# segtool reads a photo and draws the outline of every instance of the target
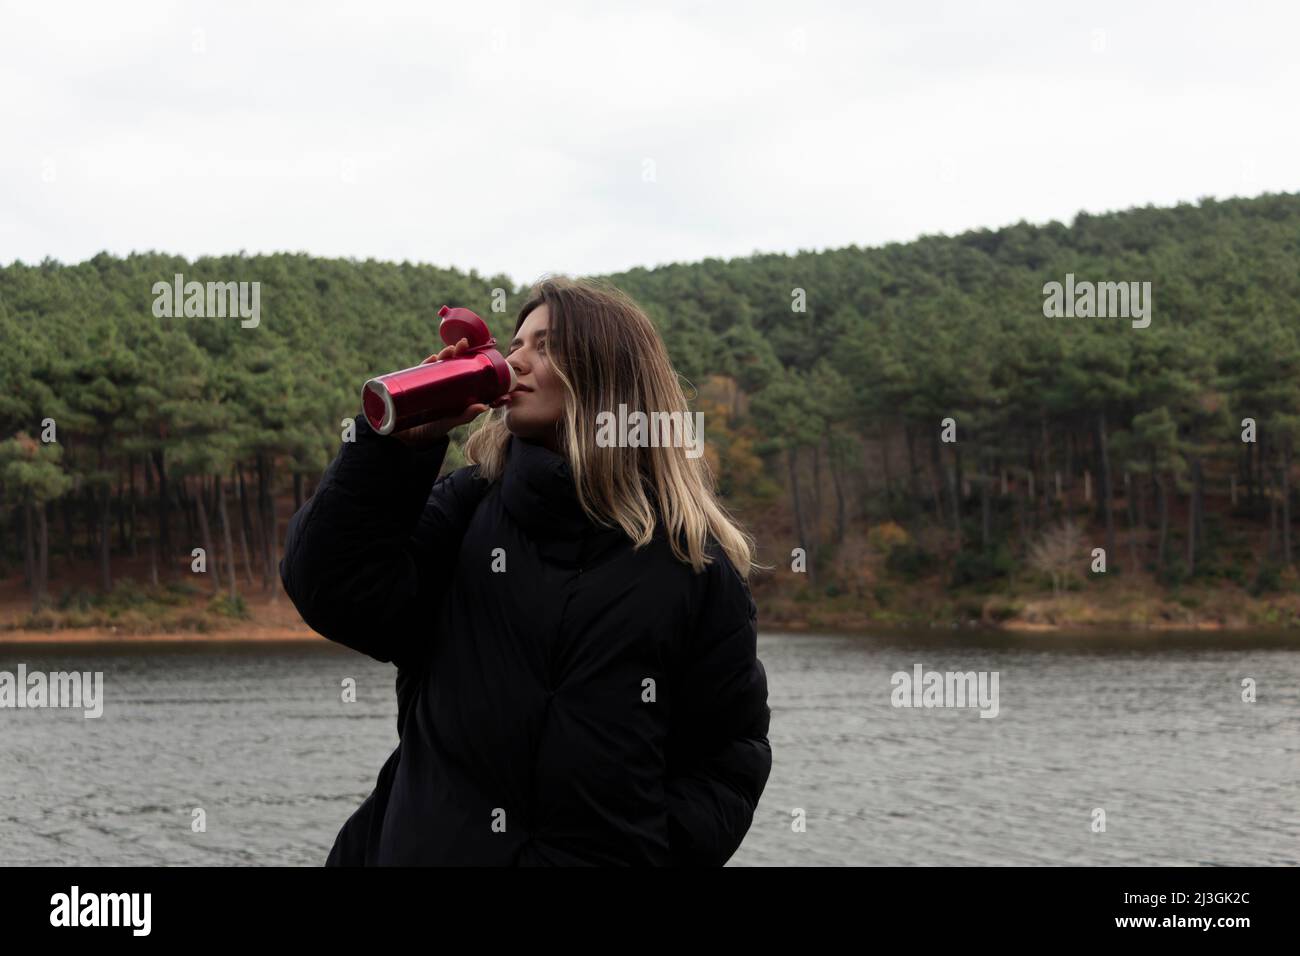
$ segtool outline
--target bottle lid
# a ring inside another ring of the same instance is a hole
[[[486,323],[480,316],[470,310],[462,308],[451,308],[445,305],[437,312],[442,318],[439,330],[440,337],[446,345],[454,345],[462,338],[466,338],[471,349],[496,344]]]

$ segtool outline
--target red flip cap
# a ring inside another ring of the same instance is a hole
[[[473,311],[463,308],[451,308],[445,305],[437,312],[441,319],[439,333],[445,345],[454,345],[463,338],[467,340],[469,348],[462,354],[487,353],[497,374],[503,393],[512,390],[515,384],[514,370],[497,351],[497,344],[485,321]]]
[[[445,305],[437,312],[442,319],[439,330],[440,336],[446,345],[454,345],[462,338],[467,339],[471,351],[476,351],[488,347],[495,347],[496,343],[483,319],[470,310],[462,308],[451,308]]]

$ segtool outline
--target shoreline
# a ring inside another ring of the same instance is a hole
[[[67,644],[178,643],[223,643],[298,642],[319,641],[329,643],[327,639],[306,627],[266,627],[234,628],[219,631],[169,630],[154,632],[129,632],[114,628],[87,627],[59,629],[12,629],[0,630],[0,646],[7,644]]]
[[[1070,621],[1059,623],[1013,620],[998,622],[979,622],[866,621],[853,624],[798,621],[772,621],[764,627],[760,616],[760,631],[796,634],[858,634],[889,631],[957,631],[1027,635],[1084,635],[1088,634],[1210,632],[1228,635],[1275,629],[1255,624],[1205,620],[1190,622],[1158,621],[1140,625],[1105,622]],[[230,628],[217,631],[165,630],[154,632],[131,632],[115,628],[93,627],[51,629],[0,629],[0,644],[107,644],[200,643],[331,642],[306,626],[254,626],[246,628]]]

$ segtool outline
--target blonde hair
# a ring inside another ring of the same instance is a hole
[[[518,314],[516,333],[530,313],[544,303],[548,308],[547,357],[565,391],[563,418],[557,432],[575,481],[578,501],[596,525],[621,528],[638,548],[652,541],[657,519],[663,522],[673,554],[699,572],[713,559],[706,552],[709,536],[714,538],[744,579],[754,567],[754,541],[716,500],[713,476],[703,456],[688,458],[685,448],[662,441],[658,447],[600,447],[596,440],[600,412],[615,413],[621,403],[631,410],[689,414],[687,399],[657,329],[642,309],[622,291],[603,281],[552,275],[535,284]],[[467,439],[465,457],[487,481],[502,475],[511,436],[499,408]]]

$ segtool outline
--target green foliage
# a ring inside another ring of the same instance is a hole
[[[950,584],[953,588],[971,585],[988,585],[995,582],[1006,582],[1015,568],[1015,563],[1009,551],[1003,545],[995,548],[963,551],[955,556]]]
[[[1281,567],[1276,562],[1266,561],[1261,564],[1249,588],[1249,593],[1254,597],[1282,591]]]
[[[893,547],[887,555],[885,564],[888,571],[908,581],[916,581],[931,574],[937,569],[938,563],[935,556],[914,543]]]
[[[128,611],[155,608],[173,608],[188,604],[188,598],[198,591],[190,584],[174,583],[160,587],[146,587],[138,584],[130,578],[123,578],[116,581],[111,591],[106,593],[78,588],[63,588],[54,606],[60,611],[75,612],[97,611],[106,616],[114,616]]]
[[[251,616],[242,596],[231,597],[227,593],[211,598],[208,607],[209,612],[220,616],[243,620],[247,619]]]
[[[1241,421],[1252,418],[1259,434],[1249,471],[1261,487],[1233,521],[1260,526],[1291,472],[1300,436],[1300,276],[1294,266],[1300,232],[1300,194],[1076,216],[1073,222],[1012,226],[902,244],[677,264],[607,276],[654,318],[678,371],[702,392],[707,376],[727,376],[739,391],[709,413],[715,467],[728,507],[748,525],[784,486],[815,560],[832,550],[822,536],[835,511],[816,492],[850,501],[849,520],[895,521],[917,535],[930,520],[952,533],[951,581],[969,585],[1005,579],[1016,527],[1040,528],[1074,508],[1091,531],[1102,518],[1099,436],[1108,441],[1112,491],[1118,496],[1125,473],[1152,498],[1162,488],[1171,522],[1161,582],[1174,587],[1187,578],[1186,513],[1202,514],[1208,540],[1193,539],[1196,575],[1248,580],[1218,553],[1227,539],[1197,489],[1222,497],[1228,474],[1242,472]],[[65,265],[13,263],[0,268],[0,472],[8,564],[19,559],[24,515],[71,497],[93,517],[146,463],[171,483],[221,475],[228,491],[235,466],[256,477],[249,496],[286,493],[294,474],[313,481],[341,446],[342,421],[360,414],[359,389],[369,376],[416,363],[438,347],[436,308],[445,303],[477,310],[503,341],[526,292],[506,279],[406,263],[326,259],[290,254],[182,258],[150,252]],[[1051,319],[1042,315],[1043,285],[1068,273],[1091,281],[1151,280],[1155,294],[1151,326],[1140,330],[1119,318]],[[155,317],[153,284],[179,274],[197,282],[262,282],[262,322],[244,329],[238,319]],[[998,491],[985,524],[979,495],[1010,470],[1020,496],[1032,475],[1039,499],[1057,471],[1077,490],[1084,468],[1092,473],[1094,502],[1042,502],[1024,526]],[[910,543],[887,551],[888,573],[910,580],[939,572],[939,558]],[[975,490],[967,497],[944,482],[959,466]],[[959,443],[938,445],[940,421],[956,420]],[[87,597],[67,595],[67,611],[92,612]],[[1251,588],[1271,589],[1275,572],[1260,569]],[[44,420],[57,422],[58,442],[40,440]],[[114,591],[119,614],[143,607]],[[496,288],[506,289],[505,313],[491,311]],[[447,467],[464,460],[454,446]]]
[[[1173,589],[1182,586],[1188,579],[1188,569],[1184,560],[1180,557],[1175,556],[1168,561],[1163,569],[1159,570],[1157,574],[1157,579],[1162,586]]]

